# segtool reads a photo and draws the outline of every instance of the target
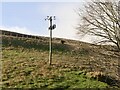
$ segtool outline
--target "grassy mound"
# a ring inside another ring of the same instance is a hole
[[[21,38],[6,36],[2,36],[2,65],[2,79],[3,83],[2,87],[5,88],[39,88],[60,89],[81,88],[104,88],[113,87],[117,88],[119,86],[117,85],[111,85],[107,82],[101,81],[95,78],[87,76],[87,72],[98,71],[102,72],[110,76],[117,78],[115,79],[119,78],[115,75],[119,73],[117,71],[118,65],[118,61],[120,53],[111,51],[111,50],[115,49],[113,47],[109,48],[109,46],[98,46],[90,44],[79,42],[66,40],[66,43],[64,44],[59,43],[57,40],[53,40],[53,55],[52,64],[53,65],[49,66],[48,61],[49,51],[48,53],[49,48],[48,47],[49,43],[43,39],[37,39]]]

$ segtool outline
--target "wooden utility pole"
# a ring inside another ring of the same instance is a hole
[[[54,18],[51,17],[53,16],[46,16],[48,17],[44,20],[49,20],[50,21],[50,25],[48,29],[50,30],[49,45],[49,65],[53,64],[52,63],[52,30],[56,28],[56,27],[55,23],[54,25],[52,25],[53,18],[55,20],[55,15]]]
[[[51,66],[52,58],[52,17],[50,17],[50,27],[49,28],[50,32],[50,36],[49,47],[49,63]]]

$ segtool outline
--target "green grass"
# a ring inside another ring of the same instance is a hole
[[[85,76],[83,71],[83,73],[82,73],[79,71],[69,71],[71,72],[66,72],[64,73],[64,77],[59,77],[57,83],[55,83],[49,86],[48,88],[64,88],[68,89],[73,88],[106,88],[108,85],[105,83],[97,81],[93,79],[91,79]],[[78,73],[79,72],[81,73]]]
[[[5,88],[44,88],[57,89],[55,90],[62,88],[66,89],[75,88],[100,88],[113,87],[104,82],[98,81],[99,80],[93,78],[87,77],[86,72],[93,71],[99,71],[103,70],[102,72],[109,74],[107,75],[115,76],[117,72],[115,67],[111,68],[109,64],[112,63],[116,65],[117,64],[118,56],[113,55],[114,57],[109,56],[111,55],[100,54],[101,52],[106,49],[100,49],[99,46],[95,46],[89,47],[88,43],[83,45],[81,43],[79,44],[67,43],[65,44],[57,43],[53,41],[53,57],[52,64],[53,65],[49,66],[48,61],[49,52],[48,51],[48,42],[47,42],[40,40],[33,39],[19,38],[3,36],[3,44],[2,49],[3,47],[2,54],[2,79],[3,83],[2,87]],[[76,47],[80,47],[80,49],[76,49]],[[108,63],[108,65],[104,65],[104,63]],[[102,68],[104,67],[105,69]]]

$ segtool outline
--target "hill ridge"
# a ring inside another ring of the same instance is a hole
[[[49,40],[49,37],[43,36],[34,35],[24,34],[16,32],[4,30],[0,29],[1,34],[4,35],[17,37],[26,38],[39,39],[44,38],[45,40]],[[70,43],[84,43],[92,45],[96,45],[91,43],[90,43],[76,40],[63,38],[54,37],[51,39],[56,40],[60,42],[61,41],[66,41]]]

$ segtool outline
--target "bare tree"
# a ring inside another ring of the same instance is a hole
[[[84,6],[84,10],[82,13],[80,9],[78,12],[78,14],[81,18],[81,23],[79,23],[78,30],[78,34],[88,34],[98,36],[102,38],[100,42],[111,42],[115,44],[118,48],[120,51],[120,7],[120,3],[114,1],[114,2],[109,0],[105,1],[106,0],[102,0],[96,1],[98,0],[94,1],[96,0],[89,2],[85,5]]]

